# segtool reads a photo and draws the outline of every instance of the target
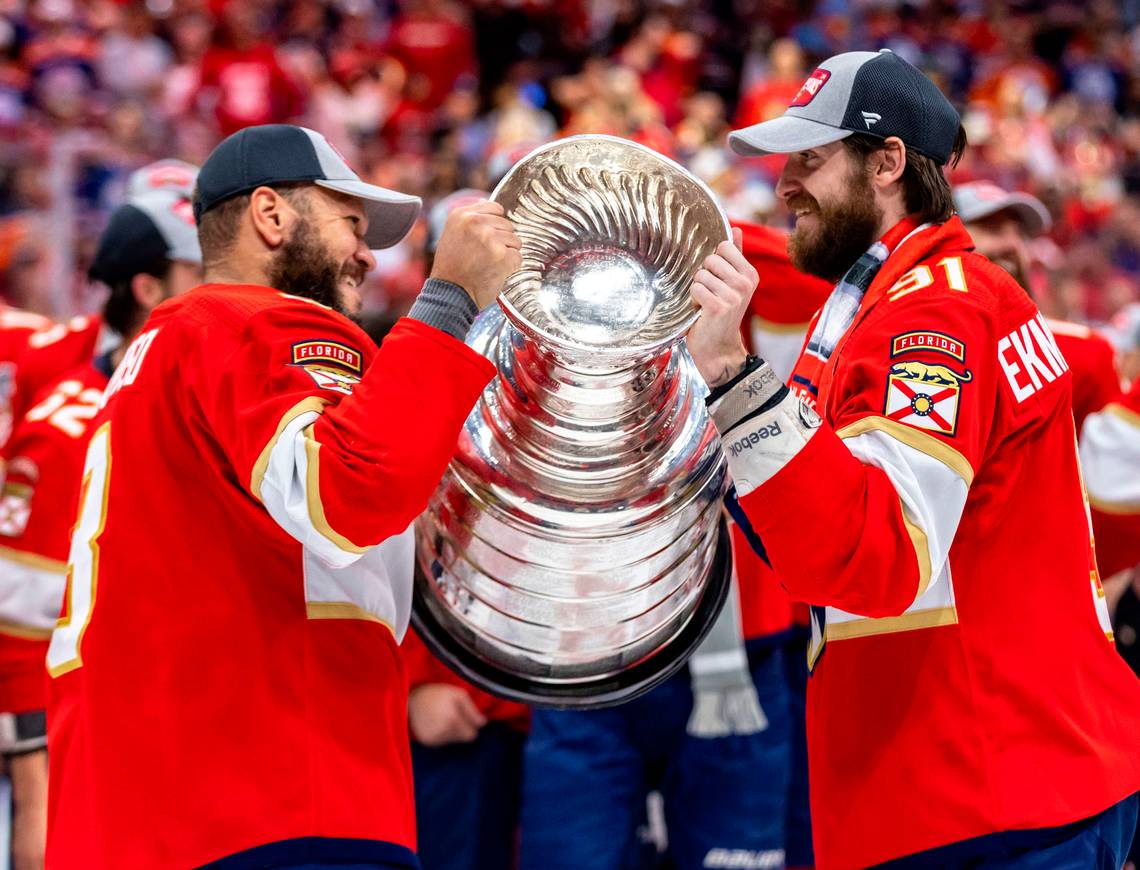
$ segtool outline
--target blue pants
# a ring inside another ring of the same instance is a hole
[[[412,742],[419,857],[424,870],[508,870],[513,866],[516,847],[522,752],[525,734],[500,723],[492,722],[483,728],[474,742],[429,748]]]
[[[1119,870],[1125,861],[1136,829],[1139,799],[1135,794],[1091,818],[1062,827],[998,833],[963,841],[878,865],[879,870],[945,870],[1064,870]]]
[[[791,730],[791,773],[788,796],[786,835],[786,863],[789,868],[809,868],[815,866],[810,817],[806,725],[807,651],[811,630],[796,625],[784,646],[785,668],[788,690]]]
[[[624,870],[644,866],[636,830],[644,818],[646,794],[655,787],[663,794],[670,856],[677,870],[710,866],[743,866],[723,862],[747,858],[750,866],[783,866],[785,807],[790,762],[789,719],[782,650],[778,647],[750,652],[751,671],[769,727],[754,735],[710,739],[694,738],[685,732],[693,701],[689,675],[685,669],[643,697],[619,707],[594,711],[535,711],[525,752],[521,820],[521,870]]]

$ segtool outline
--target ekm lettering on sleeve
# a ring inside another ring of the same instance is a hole
[[[1017,402],[1022,402],[1056,380],[1068,370],[1068,366],[1051,332],[1042,315],[1038,313],[1035,317],[1027,321],[1003,337],[997,344],[997,359]]]

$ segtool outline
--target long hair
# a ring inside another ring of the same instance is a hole
[[[950,219],[955,212],[951,189],[942,167],[933,159],[906,146],[905,152],[906,164],[901,181],[907,213],[918,217],[922,222],[941,223]],[[883,147],[883,139],[865,134],[856,133],[841,140],[850,154],[863,159]],[[958,163],[967,145],[966,133],[963,127],[959,126],[948,164],[951,168]]]

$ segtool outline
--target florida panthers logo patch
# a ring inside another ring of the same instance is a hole
[[[908,361],[894,363],[889,370],[884,412],[888,418],[907,425],[951,436],[956,433],[957,416],[962,385],[973,378],[969,371],[961,373],[947,366]]]
[[[339,342],[328,340],[314,340],[296,343],[292,347],[292,365],[303,368],[319,387],[351,396],[354,387],[360,380],[363,366],[361,353],[354,348]]]

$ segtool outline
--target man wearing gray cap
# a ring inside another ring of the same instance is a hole
[[[1008,274],[973,251],[942,170],[966,145],[955,109],[923,74],[889,51],[844,53],[821,63],[782,117],[731,134],[730,145],[741,154],[788,153],[777,191],[797,218],[788,249],[797,266],[837,284],[814,323],[789,387],[739,346],[738,327],[754,285],[699,273],[693,294],[704,309],[689,342],[695,361],[712,388],[708,403],[740,499],[735,514],[794,598],[813,605],[807,721],[813,829],[818,867],[1120,867],[1135,828],[1140,780],[1140,684],[1115,652],[1091,546],[1071,418],[1071,374],[1038,310]]]
[[[27,351],[21,357],[16,375],[15,394],[12,399],[13,410],[17,420],[28,410],[31,401],[63,372],[84,364],[99,351],[106,351],[119,344],[122,338],[97,315],[79,315],[41,330],[29,338]],[[185,201],[178,206],[192,220],[191,203],[198,167],[180,160],[162,159],[135,170],[127,179],[126,200],[134,200],[159,191],[173,192]],[[132,253],[125,253],[126,261],[131,261]]]
[[[195,286],[201,280],[201,259],[188,199],[169,189],[142,194],[116,209],[101,237],[90,275],[110,288],[103,319],[121,338],[118,347],[74,361],[36,395],[5,449],[6,477],[0,501],[0,732],[13,786],[13,856],[15,868],[43,867],[47,807],[46,698],[43,662],[62,602],[74,505],[81,487],[86,437],[108,379],[132,339],[154,306]],[[66,352],[53,356],[58,369],[68,357]]]
[[[128,350],[105,392],[87,452],[86,479],[69,557],[67,606],[48,650],[50,777],[48,863],[55,867],[417,867],[405,678],[396,647],[409,622],[413,557],[412,520],[423,510],[454,449],[460,427],[495,369],[461,341],[477,310],[492,301],[506,276],[519,266],[519,240],[497,204],[479,203],[453,212],[442,234],[431,277],[410,312],[393,327],[379,351],[347,316],[360,307],[359,285],[375,262],[371,249],[395,245],[416,220],[420,200],[363,182],[317,132],[284,124],[246,128],[218,144],[199,174],[194,204],[207,283],[158,307]]]
[[[1052,224],[1050,213],[1040,201],[1028,193],[1007,191],[990,182],[978,181],[957,186],[954,190],[955,205],[960,217],[974,241],[978,252],[1010,273],[1026,292],[1032,294],[1030,279],[1031,258],[1027,241],[1048,231]],[[1085,325],[1049,318],[1047,322],[1072,373],[1073,383],[1073,415],[1079,434],[1087,416],[1103,407],[1120,393],[1121,385],[1116,369],[1114,348],[1107,340]]]

